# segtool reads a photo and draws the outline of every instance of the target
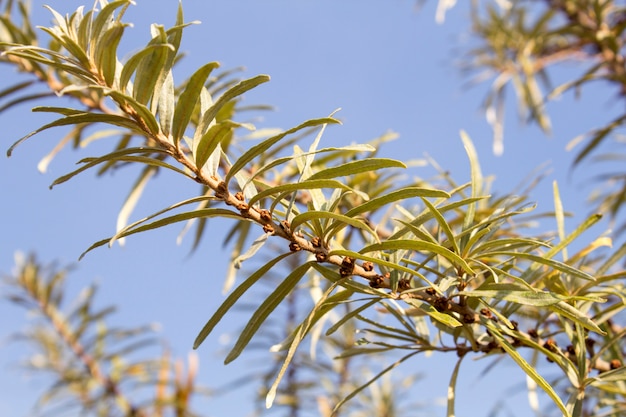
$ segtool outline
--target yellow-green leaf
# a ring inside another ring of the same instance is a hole
[[[338,177],[353,175],[385,168],[406,168],[405,164],[397,160],[382,158],[365,158],[343,164],[339,166],[328,168],[317,172],[308,177],[308,180],[337,178]]]
[[[286,257],[293,254],[289,252],[280,255],[267,263],[260,268],[251,275],[231,293],[215,312],[201,330],[195,340],[193,345],[193,349],[197,349],[223,317],[244,293],[250,288],[272,268],[276,264]]]
[[[229,180],[239,171],[248,165],[248,163],[258,156],[264,153],[274,145],[285,137],[306,128],[327,124],[340,123],[336,120],[331,118],[323,118],[319,119],[311,119],[297,126],[279,134],[271,137],[254,146],[249,149],[236,160],[226,176],[225,181],[228,185]]]
[[[311,267],[316,262],[310,261],[294,269],[276,288],[263,302],[254,313],[241,333],[234,346],[225,359],[226,364],[230,363],[238,357],[249,343],[251,339],[265,321],[269,315],[277,306],[281,304],[284,299],[295,287],[304,275]]]
[[[176,104],[172,128],[172,135],[175,145],[183,136],[201,93],[203,87],[208,77],[213,70],[219,67],[219,63],[215,62],[211,62],[200,67],[190,78],[187,83]],[[202,167],[202,164],[197,165]]]
[[[408,250],[428,252],[440,255],[452,262],[454,264],[464,269],[469,275],[474,275],[475,273],[465,260],[455,253],[445,247],[435,243],[418,240],[408,240],[399,239],[395,240],[389,240],[382,242],[369,245],[359,251],[362,253],[391,250]]]

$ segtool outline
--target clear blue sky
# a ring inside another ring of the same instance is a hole
[[[522,127],[512,106],[508,109],[504,156],[496,157],[491,154],[491,132],[479,108],[486,86],[465,91],[463,78],[455,66],[469,22],[465,1],[450,12],[444,25],[435,24],[435,0],[431,0],[417,13],[414,1],[259,0],[187,1],[183,3],[187,20],[200,20],[202,24],[187,28],[181,49],[189,53],[178,70],[178,81],[205,62],[219,60],[224,68],[246,66],[246,75],[270,74],[272,81],[246,96],[246,103],[268,103],[278,108],[256,126],[289,128],[309,118],[326,116],[340,106],[343,126],[330,128],[323,141],[328,144],[362,143],[393,129],[401,138],[385,147],[384,155],[404,160],[430,155],[460,182],[469,180],[469,167],[458,133],[464,128],[476,143],[484,175],[495,175],[494,189],[506,193],[534,168],[547,162],[553,171],[533,194],[541,212],[552,209],[551,182],[558,179],[566,209],[576,212],[579,220],[587,211],[584,205],[587,191],[579,186],[581,175],[568,175],[572,155],[564,151],[565,144],[573,137],[607,121],[616,110],[612,94],[599,86],[584,91],[583,100],[575,103],[570,95],[550,106],[555,134],[547,139],[536,127]],[[36,165],[64,133],[54,129],[33,138],[17,150],[11,159],[0,158],[0,189],[2,193],[0,272],[11,271],[14,251],[35,251],[41,260],[71,263],[93,242],[113,233],[116,215],[134,177],[135,170],[124,170],[97,180],[91,172],[49,191],[48,186],[57,177],[69,171],[80,157],[95,155],[99,148],[64,153],[54,160],[46,174],[37,173]],[[99,305],[118,304],[118,323],[132,326],[157,321],[176,356],[185,357],[200,327],[220,302],[227,252],[221,249],[221,239],[205,243],[193,257],[188,258],[189,242],[177,247],[175,240],[180,228],[172,227],[130,238],[124,248],[98,249],[81,261],[70,279],[76,289],[96,279],[100,284]],[[23,345],[6,343],[10,334],[25,327],[24,312],[4,302],[0,304],[0,416],[24,416],[45,383],[35,375],[26,377],[16,364],[26,357]],[[513,402],[502,415],[527,416],[522,372],[509,363],[484,378],[478,376],[485,363],[466,361],[460,373],[458,408],[460,417],[480,415],[486,404],[493,406],[507,389],[514,388]],[[124,19],[135,24],[127,33],[124,47],[131,50],[148,42],[150,22],[173,25],[177,0],[137,0]],[[453,358],[415,359],[409,365],[430,378],[416,385],[415,399],[422,402],[445,398],[447,381],[454,362]],[[135,219],[195,194],[198,187],[163,174],[152,184],[137,210]],[[232,380],[246,365],[245,358],[224,368],[223,349],[215,336],[200,348],[201,382],[210,387]],[[47,120],[23,106],[1,115],[3,149]],[[253,394],[247,391],[210,400],[208,416],[245,415]],[[33,0],[36,23],[45,26],[51,20],[41,1]],[[1,67],[2,88],[21,78],[9,68]],[[82,1],[51,2],[58,12],[69,13]],[[444,415],[444,407],[430,406],[431,415]],[[212,223],[216,237],[225,231],[223,225]],[[227,322],[216,333],[229,331]],[[415,175],[429,176],[416,169]],[[569,230],[577,224],[570,219]]]

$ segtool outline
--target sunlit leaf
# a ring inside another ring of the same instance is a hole
[[[449,198],[450,196],[447,192],[440,190],[417,187],[407,187],[390,192],[382,196],[374,198],[349,210],[349,211],[344,214],[349,217],[353,217],[363,213],[371,212],[397,201],[418,197]]]
[[[405,250],[410,250],[434,253],[442,256],[450,261],[454,264],[462,268],[469,274],[474,275],[475,273],[465,260],[455,253],[445,247],[435,243],[418,240],[406,240],[399,239],[395,240],[389,240],[379,243],[369,245],[360,250],[361,253],[374,252],[372,251]]]
[[[332,411],[335,412],[344,404],[353,398],[359,393],[381,377],[385,374],[398,366],[408,359],[420,352],[421,351],[415,351],[408,354],[403,357],[384,369],[369,380],[360,386],[349,394],[340,401],[339,401]],[[382,350],[387,350],[386,348]]]
[[[551,385],[519,354],[516,348],[512,345],[510,343],[491,322],[487,321],[487,325],[490,331],[499,344],[518,365],[522,370],[525,373],[543,389],[563,413],[564,417],[569,417],[570,415],[562,401]]]
[[[296,329],[287,353],[279,371],[266,396],[266,408],[270,409],[275,399],[278,386],[284,375],[288,367],[295,355],[297,349],[306,336],[309,332],[310,328],[333,308],[337,302],[344,301],[350,296],[350,291],[341,291],[332,298],[331,295],[338,283],[335,283],[329,287],[315,305],[309,314]]]
[[[116,25],[106,31],[101,41],[97,44],[99,47],[94,58],[96,65],[99,69],[104,79],[107,86],[113,86],[115,79],[117,64],[117,48],[123,35],[126,25]]]
[[[571,305],[561,300],[561,302],[547,306],[551,310],[556,313],[562,316],[566,317],[582,326],[587,329],[595,332],[601,335],[607,334],[585,314]]]
[[[182,137],[186,129],[207,78],[213,70],[219,67],[219,63],[214,62],[201,66],[190,78],[185,86],[185,88],[178,98],[174,112],[172,131],[172,135],[175,145]]]
[[[233,264],[236,269],[240,269],[241,265],[245,260],[249,259],[256,254],[265,243],[270,235],[269,233],[265,233],[258,238],[257,238],[246,252],[240,255],[234,259]]]
[[[589,274],[576,268],[559,261],[547,258],[547,257],[524,252],[504,251],[491,251],[489,252],[481,253],[481,256],[489,257],[492,256],[509,256],[515,258],[519,258],[531,261],[536,263],[564,273],[569,275],[587,280],[594,280],[595,278]]]
[[[110,96],[123,107],[128,106],[133,110],[131,111],[138,115],[140,119],[140,123],[146,127],[149,134],[156,135],[159,133],[159,125],[154,115],[147,107],[131,97],[114,90],[109,91],[105,90],[105,94]]]
[[[448,385],[447,400],[447,417],[456,417],[455,409],[456,389],[456,384],[460,368],[461,363],[464,357],[465,356],[461,356],[456,363],[451,376],[450,381]]]
[[[542,291],[530,291],[521,289],[519,286],[512,284],[493,284],[481,286],[480,289],[459,292],[459,295],[465,295],[469,297],[484,297],[507,301],[519,304],[528,305],[539,307],[543,307],[557,304],[561,302],[570,300],[583,299],[587,301],[602,302],[606,300],[596,297],[569,297],[554,293]]]
[[[216,117],[219,111],[232,100],[263,83],[268,82],[270,78],[266,75],[259,75],[255,77],[241,81],[222,94],[202,115],[195,132],[193,140],[197,141],[207,130]],[[233,172],[234,175],[237,172]],[[248,162],[247,160],[244,165]]]
[[[327,232],[328,230],[328,235],[322,237],[329,239],[343,227],[350,226],[363,230],[369,235],[376,238],[376,234],[365,222],[342,215],[341,214],[324,211],[317,211],[311,210],[295,216],[291,223],[291,228],[294,232],[301,224],[306,223],[314,219],[330,219],[335,221],[328,225]]]
[[[243,155],[241,155],[233,165],[227,175],[224,181],[228,184],[229,180],[240,170],[246,166],[255,158],[264,153],[274,145],[285,137],[306,128],[327,124],[340,123],[336,120],[331,118],[323,118],[321,119],[311,119],[297,126],[279,134],[271,137],[256,145],[247,150]],[[261,80],[261,82],[268,81],[266,80]]]
[[[243,295],[250,288],[261,278],[265,276],[270,269],[283,259],[292,254],[291,251],[280,255],[267,263],[260,268],[251,275],[234,290],[226,299],[215,312],[201,330],[195,340],[193,346],[196,350],[230,309]]]
[[[128,227],[118,233],[113,237],[101,240],[93,244],[81,255],[79,259],[83,258],[85,254],[96,248],[110,243],[111,241],[138,233],[147,231],[195,218],[206,217],[212,217],[229,218],[238,220],[242,220],[241,214],[226,209],[212,208],[207,208],[178,214],[157,220],[151,223],[129,229]]]
[[[438,211],[436,207],[426,199],[422,198],[423,202],[433,215],[439,225],[439,226],[446,236],[449,243],[452,247],[454,253],[460,254],[459,246],[458,245],[457,240],[448,223],[442,214]]]
[[[269,315],[277,306],[281,304],[284,299],[295,287],[304,275],[311,267],[315,262],[307,262],[294,269],[276,288],[263,302],[254,313],[243,330],[241,332],[234,346],[225,359],[225,364],[230,363],[238,357],[249,343],[251,339],[265,321]]]
[[[166,75],[169,70],[166,66],[169,54],[174,52],[175,48],[168,43],[167,36],[164,29],[161,25],[152,25],[156,33],[148,45],[163,46],[168,46],[158,48],[150,49],[150,53],[144,55],[138,64],[135,74],[133,90],[133,96],[140,104],[147,105],[151,98],[155,95],[158,101],[161,86],[158,85],[159,80],[164,80]]]
[[[165,162],[153,157],[130,155],[144,152],[137,152],[137,148],[127,148],[103,156],[98,158],[89,158],[81,160],[84,164],[79,168],[71,172],[56,179],[50,186],[50,188],[65,182],[69,180],[78,174],[97,165],[111,161],[120,162],[136,162],[157,167],[166,168],[187,177],[190,177],[188,173]]]
[[[149,181],[156,173],[156,169],[152,166],[147,166],[142,171],[139,177],[133,185],[130,192],[118,214],[116,230],[118,232],[125,228],[128,224],[128,220],[146,186]],[[124,241],[123,239],[119,239],[119,244],[123,245]]]
[[[234,128],[242,126],[241,124],[228,120],[212,125],[204,135],[199,140],[194,150],[194,155],[197,167],[202,168],[207,161],[216,151],[216,149],[221,150],[220,144],[230,134],[231,134]],[[215,175],[212,171],[209,175]]]
[[[136,122],[126,117],[112,114],[86,113],[81,112],[77,114],[72,114],[68,116],[49,123],[33,131],[20,139],[11,146],[7,152],[7,156],[11,156],[13,149],[36,134],[53,127],[81,124],[82,123],[105,123],[123,127],[135,132],[142,134],[143,132]]]
[[[367,172],[387,168],[406,168],[405,164],[397,160],[381,158],[367,158],[349,162],[335,167],[333,167],[324,169],[313,174],[307,178],[308,180],[336,178],[344,176],[355,175],[359,173]]]
[[[277,186],[261,191],[248,202],[250,206],[263,199],[272,195],[302,190],[327,188],[338,189],[351,190],[351,188],[344,184],[335,180],[306,180],[299,183],[288,183]]]
[[[128,91],[128,84],[133,74],[137,70],[139,65],[146,59],[150,59],[152,54],[163,57],[167,52],[167,50],[172,51],[174,46],[167,44],[150,44],[136,53],[123,65],[119,80],[119,87],[123,93]],[[151,79],[155,84],[157,79],[154,79],[154,72],[153,70]],[[150,91],[143,91],[142,95],[147,95]],[[143,84],[148,84],[147,78]],[[136,87],[132,87],[134,92]],[[146,104],[144,101],[142,104]]]
[[[431,305],[416,299],[406,298],[404,301],[418,309],[423,312],[429,316],[434,320],[450,328],[454,328],[461,327],[463,324],[451,315],[439,311]]]

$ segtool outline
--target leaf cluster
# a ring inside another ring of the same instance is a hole
[[[16,340],[29,345],[32,352],[23,366],[32,371],[47,374],[52,378],[52,383],[39,398],[36,408],[49,413],[80,412],[89,415],[110,415],[147,416],[174,413],[179,416],[192,415],[190,400],[195,395],[202,394],[202,389],[194,384],[197,373],[197,358],[189,357],[187,376],[184,374],[182,361],[173,361],[165,349],[161,355],[150,358],[152,349],[159,346],[152,325],[133,328],[113,327],[108,324],[115,309],[111,307],[97,308],[94,302],[97,288],[93,285],[84,289],[74,301],[66,307],[65,299],[68,295],[66,281],[68,270],[52,265],[43,265],[32,256],[19,255],[14,273],[3,278],[4,290],[9,301],[28,310],[32,316],[32,322],[24,333],[15,336]]]
[[[514,91],[521,120],[537,124],[545,133],[550,133],[551,123],[546,104],[570,91],[578,98],[584,89],[602,83],[609,85],[619,99],[623,99],[626,93],[626,74],[624,70],[624,54],[626,38],[625,9],[621,2],[598,0],[551,0],[547,1],[519,1],[503,3],[484,1],[474,3],[472,7],[472,30],[477,45],[467,53],[463,63],[465,70],[474,74],[473,83],[491,79],[491,86],[484,102],[485,114],[494,131],[494,152],[499,155],[503,150],[504,115],[507,89]],[[610,214],[613,219],[619,219],[626,199],[626,177],[618,162],[615,168],[609,168],[609,161],[623,161],[621,131],[626,121],[626,115],[622,112],[604,125],[573,138],[567,146],[568,151],[577,149],[573,162],[574,168],[586,160],[602,165],[604,172],[593,180],[595,190],[590,199],[595,211]],[[578,75],[555,85],[551,76],[566,65],[578,71]],[[622,233],[626,225],[622,219],[616,229]]]
[[[321,140],[327,126],[339,123],[334,114],[306,121],[285,131],[265,131],[238,120],[240,97],[270,79],[262,74],[217,88],[210,77],[217,64],[207,63],[176,87],[174,69],[185,24],[181,6],[172,29],[153,24],[149,43],[122,63],[115,51],[127,25],[120,20],[130,1],[100,2],[102,9],[63,16],[52,10],[56,25],[43,30],[53,39],[49,48],[13,41],[2,42],[6,62],[45,67],[63,87],[55,91],[76,95],[83,108],[39,107],[35,110],[57,114],[59,118],[24,136],[10,150],[33,135],[54,127],[69,126],[81,130],[98,123],[113,126],[126,133],[111,152],[81,160],[79,168],[53,182],[58,185],[91,168],[107,169],[125,164],[144,167],[120,213],[117,233],[92,245],[87,251],[131,236],[181,222],[196,227],[194,247],[205,232],[208,218],[234,220],[226,240],[232,243],[232,272],[265,247],[273,255],[235,287],[234,274],[227,278],[228,295],[200,331],[194,345],[196,349],[251,288],[257,288],[271,271],[286,270],[270,293],[260,301],[225,359],[226,364],[238,358],[278,307],[285,304],[298,288],[308,288],[314,302],[275,350],[282,353],[281,362],[266,394],[266,406],[271,407],[302,343],[313,337],[331,336],[343,328],[356,329],[364,336],[338,354],[340,360],[386,352],[393,361],[333,404],[331,413],[412,357],[430,352],[451,352],[462,358],[467,355],[508,357],[547,395],[565,416],[581,416],[585,407],[604,406],[601,400],[623,401],[625,389],[614,381],[623,373],[623,332],[612,319],[624,310],[623,272],[616,266],[626,253],[626,245],[609,254],[610,239],[602,236],[585,245],[577,240],[601,218],[593,214],[571,233],[565,233],[565,215],[555,183],[553,216],[558,228],[555,236],[534,236],[526,233],[531,223],[548,215],[535,213],[524,195],[491,196],[470,137],[460,133],[471,166],[470,181],[458,184],[443,171],[436,180],[406,178],[406,163],[380,156],[378,145],[389,138],[384,136],[369,144],[323,147]],[[146,182],[160,169],[200,184],[200,192],[134,222],[126,222]],[[545,356],[559,372],[566,388],[561,392],[544,378],[533,361]],[[534,118],[541,119],[530,71],[520,80]],[[455,384],[461,363],[460,359],[450,380],[448,415],[454,415]],[[513,62],[505,43],[485,27],[485,35],[506,46],[492,62]],[[526,42],[531,33],[523,27],[511,32]],[[267,242],[281,242],[269,250]]]

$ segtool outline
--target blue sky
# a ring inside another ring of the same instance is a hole
[[[384,148],[383,155],[404,160],[423,157],[426,152],[461,183],[469,179],[469,167],[458,132],[463,128],[475,141],[484,175],[495,175],[494,189],[505,194],[534,168],[546,162],[552,171],[532,195],[542,212],[552,209],[552,180],[558,180],[565,207],[578,215],[567,223],[571,231],[588,211],[584,204],[588,189],[581,188],[579,171],[569,172],[572,155],[563,149],[570,139],[609,120],[617,110],[613,94],[600,85],[583,91],[583,100],[573,101],[570,95],[549,106],[555,133],[548,139],[535,127],[522,127],[511,105],[507,113],[504,156],[496,157],[491,153],[491,132],[480,109],[486,86],[465,90],[463,77],[454,63],[459,57],[469,22],[465,1],[450,12],[443,26],[435,23],[435,1],[430,1],[417,13],[411,0],[373,1],[299,1],[274,0],[188,1],[183,3],[187,20],[199,20],[203,23],[186,29],[182,48],[188,55],[178,69],[178,82],[204,62],[221,61],[223,69],[245,65],[246,75],[269,74],[273,81],[246,95],[246,103],[266,103],[277,107],[256,126],[289,128],[309,118],[326,116],[339,107],[342,126],[330,128],[322,141],[327,144],[365,142],[393,129],[401,137]],[[127,169],[99,179],[89,172],[49,191],[48,186],[56,178],[73,169],[73,163],[106,147],[64,152],[52,162],[46,175],[37,172],[36,165],[64,133],[57,129],[38,135],[16,150],[11,159],[0,158],[0,189],[3,195],[0,249],[0,272],[11,271],[14,251],[35,251],[41,260],[71,263],[92,243],[114,232],[115,218],[136,171]],[[128,239],[125,248],[97,249],[80,262],[70,279],[76,290],[95,279],[100,283],[99,305],[117,304],[120,311],[116,319],[127,326],[158,322],[175,355],[185,357],[200,327],[220,302],[227,253],[221,249],[221,240],[205,242],[198,252],[189,258],[189,241],[178,247],[175,240],[180,228],[172,227]],[[34,376],[25,376],[15,365],[25,357],[24,346],[5,343],[11,333],[24,328],[27,319],[21,310],[0,302],[0,415],[24,416],[45,382]],[[476,415],[485,403],[496,404],[493,393],[525,382],[521,373],[511,363],[483,378],[478,375],[485,363],[464,362],[459,383],[459,415]],[[125,17],[135,25],[127,33],[125,46],[129,51],[148,42],[149,24],[153,22],[173,25],[177,0],[138,0]],[[162,174],[149,188],[136,213],[137,218],[194,195],[196,186]],[[232,379],[246,366],[245,359],[223,368],[217,335],[200,348],[201,382],[211,387]],[[430,361],[420,357],[409,365],[429,376],[428,382],[416,385],[419,400],[445,397],[447,381],[455,361],[437,357]],[[0,115],[3,128],[2,148],[48,120],[23,106]],[[250,410],[242,398],[252,398],[249,392],[210,401],[210,415],[243,415]],[[516,391],[505,415],[528,416],[523,389]],[[40,1],[33,0],[36,24],[46,25],[50,20]],[[22,79],[9,68],[1,67],[2,87]],[[70,13],[81,1],[50,2],[58,12]],[[225,231],[224,225],[211,223],[216,236]],[[433,415],[443,415],[445,409],[433,407]],[[237,412],[232,409],[234,398],[239,399]],[[430,176],[416,169],[415,175]]]

